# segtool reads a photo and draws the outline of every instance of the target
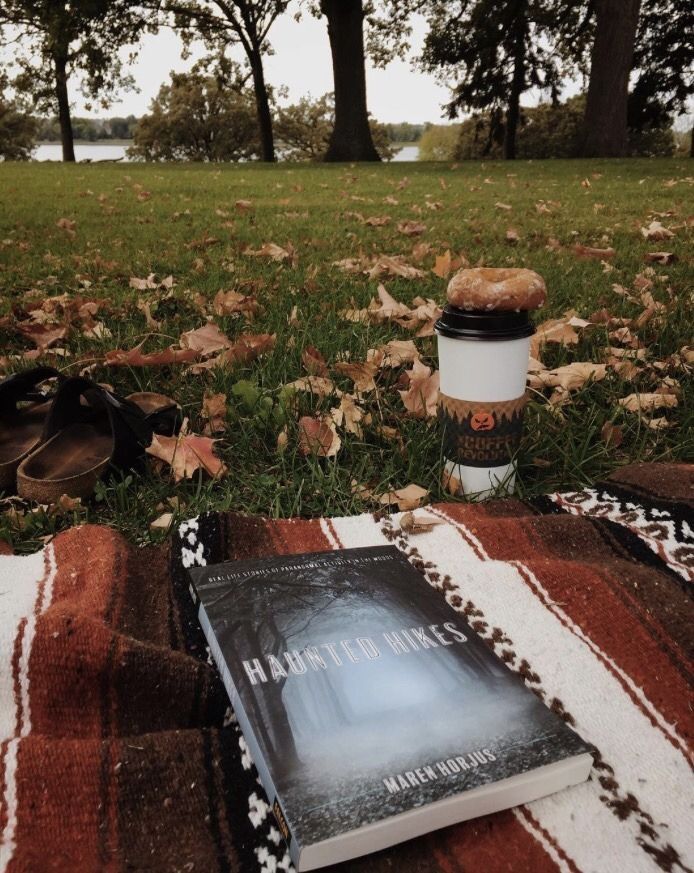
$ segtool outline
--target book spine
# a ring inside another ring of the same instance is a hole
[[[263,787],[270,802],[270,806],[276,820],[279,830],[288,846],[291,860],[295,868],[299,869],[300,846],[290,829],[267,765],[248,718],[206,613],[204,606],[191,585],[190,592],[194,602],[198,603],[198,617],[204,634],[230,700],[231,706],[235,714],[257,770]]]

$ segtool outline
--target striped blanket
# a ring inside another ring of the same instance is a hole
[[[687,755],[692,723],[690,665],[693,609],[689,590],[694,572],[693,468],[680,465],[629,466],[595,489],[550,495],[533,502],[506,500],[477,505],[443,503],[420,511],[441,523],[416,536],[400,527],[400,515],[273,521],[230,514],[202,516],[184,523],[167,545],[136,550],[111,529],[89,525],[62,533],[39,554],[0,557],[0,871],[234,871],[240,873],[275,873],[292,869],[251,761],[197,626],[187,592],[186,568],[204,562],[393,543],[527,684],[600,752],[588,783],[524,806],[449,828],[343,866],[344,871],[441,873],[531,871],[610,873],[691,870],[694,853],[694,784]]]

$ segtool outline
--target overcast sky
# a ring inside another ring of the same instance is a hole
[[[331,58],[325,19],[318,20],[306,14],[298,24],[290,14],[280,17],[273,26],[269,37],[276,54],[265,58],[266,79],[273,87],[287,86],[290,103],[306,95],[317,97],[333,89]],[[445,120],[441,105],[447,100],[448,89],[438,84],[433,76],[413,71],[410,62],[394,61],[384,70],[367,69],[368,106],[373,116],[383,122],[437,122]],[[127,93],[105,113],[101,110],[87,113],[78,94],[73,94],[77,115],[141,115],[147,111],[151,100],[172,70],[187,70],[202,53],[199,46],[190,60],[181,60],[181,41],[172,31],[165,29],[157,35],[145,37],[139,50],[139,56],[131,70],[140,93]],[[413,21],[414,31],[412,41],[414,54],[420,49],[426,29],[422,18]],[[241,60],[242,54],[234,53]]]

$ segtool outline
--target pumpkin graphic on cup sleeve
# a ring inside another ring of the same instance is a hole
[[[482,431],[488,431],[493,430],[496,425],[496,421],[493,413],[485,410],[480,410],[473,413],[471,417],[470,424],[471,429],[477,432]]]

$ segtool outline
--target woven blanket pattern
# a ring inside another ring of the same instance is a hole
[[[589,782],[530,804],[455,826],[346,864],[340,871],[443,873],[531,871],[600,873],[691,870],[694,856],[694,779],[691,764],[694,532],[692,522],[693,468],[680,465],[633,465],[591,490],[550,495],[535,501],[500,500],[478,505],[445,502],[420,511],[441,523],[416,536],[400,529],[400,514],[276,521],[215,513],[185,522],[166,545],[136,550],[111,528],[88,526],[65,531],[34,556],[0,556],[0,871],[224,871],[263,873],[292,870],[289,859],[193,613],[186,568],[226,560],[393,543],[540,698],[598,750]]]

